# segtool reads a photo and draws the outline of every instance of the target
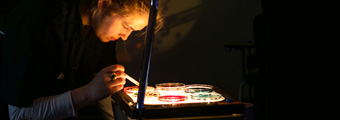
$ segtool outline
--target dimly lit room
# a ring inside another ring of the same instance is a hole
[[[1,1],[0,31],[1,59],[0,87],[1,107],[1,119],[48,119],[103,120],[167,120],[171,119],[208,120],[270,120],[270,108],[266,78],[268,73],[268,25],[265,21],[263,0],[76,0],[72,1],[68,0],[49,2],[39,0]]]

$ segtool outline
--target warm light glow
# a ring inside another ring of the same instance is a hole
[[[200,91],[196,93],[191,93],[185,92],[187,88],[191,89],[195,87],[197,87],[207,89],[208,84],[203,86],[205,87],[197,86],[197,84],[189,85],[185,85],[181,83],[174,83],[176,84],[170,83],[163,83],[161,84],[157,84],[156,89],[153,88],[155,87],[149,86],[147,87],[146,92],[144,103],[144,104],[149,105],[171,104],[186,103],[208,103],[217,102],[225,100],[225,98],[220,94],[214,91],[202,92]],[[132,86],[130,87],[126,87],[125,86],[124,91],[136,104],[137,100],[138,92],[138,87],[136,86]],[[182,86],[186,86],[182,88]]]

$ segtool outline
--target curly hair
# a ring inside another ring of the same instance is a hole
[[[86,11],[91,15],[89,16],[94,16],[96,15],[98,11],[103,12],[103,13],[105,16],[114,15],[127,16],[131,14],[137,14],[145,16],[146,14],[148,17],[150,10],[151,5],[151,0],[110,0],[109,3],[111,3],[107,5],[99,10],[98,5],[98,0],[89,0],[91,1],[91,3],[88,10]],[[159,3],[158,8],[156,20],[155,32],[159,31],[163,26],[164,21],[164,17],[162,12],[162,8]],[[90,1],[88,0],[82,0],[86,2],[86,1]]]

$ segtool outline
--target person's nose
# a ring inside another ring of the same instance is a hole
[[[132,32],[132,30],[128,30],[123,33],[121,33],[119,34],[122,39],[122,40],[126,41],[124,40],[128,40],[127,39]]]

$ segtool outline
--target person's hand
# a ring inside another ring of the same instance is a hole
[[[86,85],[89,93],[89,97],[92,98],[93,101],[97,101],[103,99],[116,92],[122,89],[123,89],[125,82],[126,84],[125,78],[126,80],[126,74],[124,73],[125,69],[124,66],[117,64],[115,64],[102,69],[102,70],[97,73],[95,77],[91,80],[89,84]],[[114,72],[116,77],[114,79],[110,78],[110,75]]]
[[[82,87],[72,90],[71,94],[75,109],[79,109],[86,105],[105,98],[114,93],[122,89],[123,89],[125,83],[126,75],[124,72],[125,70],[124,66],[118,64],[114,64],[105,68],[98,72],[94,78],[86,85]],[[109,76],[113,73],[115,73],[115,79],[113,79]]]

